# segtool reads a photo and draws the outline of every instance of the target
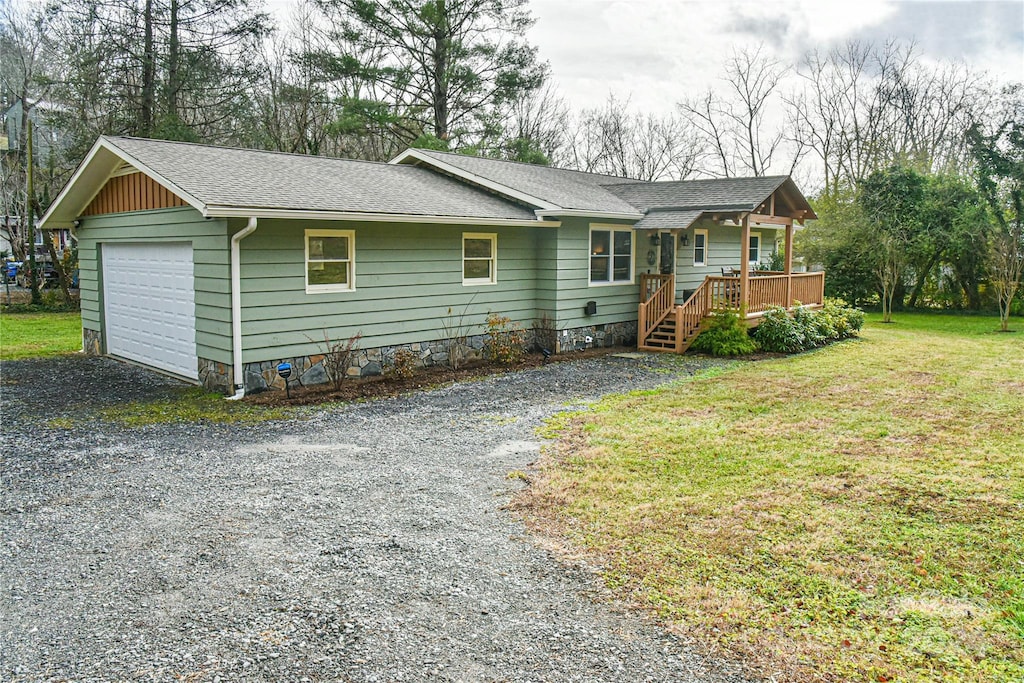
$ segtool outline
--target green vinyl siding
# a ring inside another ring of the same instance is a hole
[[[631,223],[573,217],[562,219],[562,225],[557,231],[558,243],[556,268],[552,269],[548,260],[547,275],[542,282],[551,287],[551,295],[555,301],[556,321],[559,329],[564,329],[636,320],[639,300],[638,274],[646,271],[646,245],[642,244],[643,235],[634,231],[633,238],[633,282],[628,284],[590,284],[590,225],[631,227]],[[589,316],[584,313],[587,301],[596,301],[598,314]]]
[[[191,207],[177,208],[83,217],[76,231],[79,247],[82,323],[85,329],[102,330],[102,290],[100,275],[103,242],[191,242],[193,249],[196,320],[196,343],[198,356],[220,362],[231,363],[229,246],[226,220],[205,219]]]
[[[677,300],[681,301],[685,291],[691,291],[698,288],[707,275],[722,276],[722,268],[733,268],[738,270],[742,264],[746,264],[747,248],[742,243],[742,227],[718,225],[710,221],[699,221],[696,225],[681,233],[687,235],[688,245],[684,247],[677,243],[676,278]],[[767,263],[775,249],[776,239],[779,231],[758,226],[750,231],[761,234],[761,246],[760,263]],[[694,229],[706,229],[708,234],[707,241],[707,260],[704,266],[693,266],[694,244]]]
[[[360,347],[367,348],[426,341],[445,337],[444,325],[461,317],[470,334],[482,333],[488,312],[507,316],[524,327],[531,327],[537,311],[537,254],[542,235],[555,231],[551,228],[436,225],[393,223],[295,221],[262,219],[256,231],[241,243],[243,361],[248,363],[322,352],[324,337],[340,341],[360,333]],[[305,230],[355,230],[355,291],[306,293],[305,282],[305,234]],[[463,285],[462,233],[497,233],[497,284]]]

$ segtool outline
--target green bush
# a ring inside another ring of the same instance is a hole
[[[790,353],[805,349],[805,338],[794,321],[789,315],[785,308],[777,306],[769,309],[764,313],[754,334],[758,344],[762,350],[773,352]]]
[[[821,310],[816,310],[803,306],[797,306],[791,317],[783,307],[774,307],[765,312],[755,333],[755,337],[759,346],[765,351],[791,353],[809,349],[834,341],[856,336],[864,322],[864,312],[847,306],[841,300],[827,299]]]
[[[736,356],[750,354],[757,350],[757,344],[749,335],[746,325],[735,311],[722,309],[715,312],[711,319],[710,325],[696,338],[691,346],[694,350],[717,356]]]
[[[835,331],[834,339],[845,339],[856,335],[864,325],[865,313],[857,308],[849,307],[842,299],[826,298],[823,307],[817,315],[827,317]]]

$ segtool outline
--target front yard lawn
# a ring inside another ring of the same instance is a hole
[[[745,364],[715,376],[699,377],[661,390],[609,398],[587,412],[560,418],[551,428],[560,436],[523,501],[524,512],[532,526],[602,561],[606,583],[656,613],[674,628],[738,654],[780,680],[1024,681],[1024,332],[999,335],[995,318],[898,313],[892,326],[870,319],[861,339],[788,358]]]
[[[0,360],[14,360],[50,356],[79,351],[82,347],[81,317],[79,312],[68,312],[64,313],[25,313],[0,315]]]

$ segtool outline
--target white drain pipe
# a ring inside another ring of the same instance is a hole
[[[245,396],[242,356],[241,296],[240,251],[240,241],[257,230],[257,217],[249,217],[246,227],[231,237],[231,307],[233,375],[235,394],[227,397],[227,400],[238,400]]]

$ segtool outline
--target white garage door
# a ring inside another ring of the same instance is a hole
[[[106,340],[108,353],[194,379],[198,378],[195,338],[195,319],[193,257],[191,243],[104,243],[101,249]]]

